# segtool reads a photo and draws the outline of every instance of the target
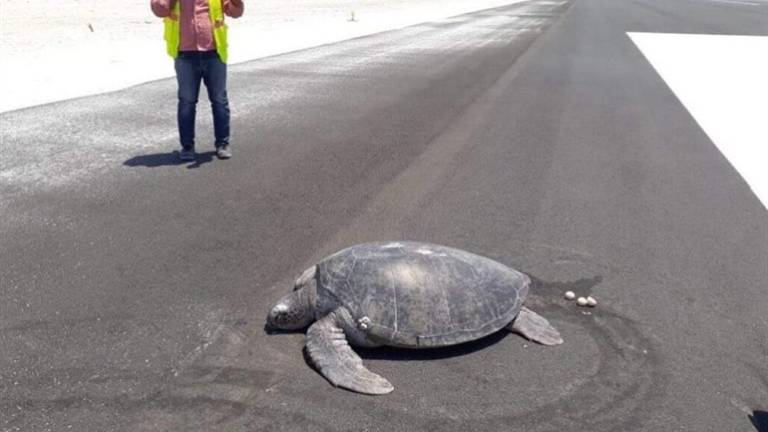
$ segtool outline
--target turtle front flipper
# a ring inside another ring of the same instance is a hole
[[[532,341],[545,345],[558,345],[564,342],[559,332],[543,317],[537,314],[526,307],[522,307],[518,315],[506,328],[510,331],[519,334]]]
[[[322,375],[335,386],[366,394],[377,395],[386,394],[392,392],[394,388],[386,379],[366,369],[361,359],[351,348],[348,343],[344,332],[337,322],[336,312],[332,312],[310,326],[307,332],[306,349],[308,355],[313,363]]]

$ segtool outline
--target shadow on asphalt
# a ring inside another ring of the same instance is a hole
[[[506,337],[510,333],[503,329],[492,334],[480,339],[453,346],[424,349],[412,349],[392,347],[388,347],[366,348],[355,346],[354,350],[364,359],[392,360],[401,361],[443,359],[461,356],[484,349],[497,343]],[[270,336],[285,334],[300,333],[304,333],[305,329],[293,331],[271,329],[267,326],[264,326],[264,332]]]
[[[760,411],[756,410],[753,414],[749,416],[750,420],[758,432],[768,432],[768,412],[764,411]]]
[[[418,361],[443,359],[461,356],[484,349],[497,343],[506,337],[509,333],[503,329],[481,339],[453,346],[424,349],[412,349],[392,347],[387,346],[374,348],[366,348],[355,346],[354,350],[362,359],[404,361]],[[314,367],[305,350],[303,350],[304,358],[310,366]]]
[[[444,359],[461,356],[475,352],[496,344],[509,335],[508,331],[503,329],[480,339],[452,346],[424,349],[405,349],[393,347],[369,348],[354,347],[355,351],[364,359],[404,361],[411,361]]]
[[[202,165],[213,161],[216,153],[213,151],[202,153],[197,153],[195,161],[191,163],[180,160],[177,151],[169,153],[162,153],[143,155],[133,157],[125,161],[123,165],[130,167],[144,167],[153,168],[167,166],[172,166],[187,165],[188,169],[198,168]]]

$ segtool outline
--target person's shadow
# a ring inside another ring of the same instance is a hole
[[[768,412],[764,411],[755,410],[751,416],[749,416],[750,419],[757,431],[758,432],[768,432]]]
[[[144,167],[153,168],[167,166],[172,166],[187,165],[187,169],[192,169],[197,168],[206,163],[212,162],[216,154],[215,151],[200,153],[196,153],[196,157],[194,161],[183,161],[179,159],[178,150],[170,153],[159,153],[135,156],[125,161],[123,165],[130,167]]]

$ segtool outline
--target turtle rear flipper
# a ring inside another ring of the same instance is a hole
[[[386,379],[366,369],[360,357],[352,350],[347,341],[344,332],[337,323],[335,313],[330,313],[310,326],[307,332],[306,349],[308,355],[321,374],[335,386],[366,394],[378,395],[392,392],[394,388]]]
[[[543,317],[537,314],[526,307],[522,307],[518,315],[506,328],[510,331],[519,334],[532,341],[545,345],[558,345],[564,342],[559,332]]]

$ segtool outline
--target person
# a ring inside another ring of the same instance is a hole
[[[229,159],[232,155],[230,144],[230,112],[226,87],[227,37],[227,27],[224,21],[224,15],[234,18],[242,16],[244,9],[243,0],[151,0],[151,9],[156,16],[164,18],[166,47],[169,55],[173,58],[178,86],[178,103],[177,118],[181,149],[178,156],[184,161],[195,161],[195,116],[201,80],[205,84],[212,109],[214,129],[216,155],[221,159]]]

